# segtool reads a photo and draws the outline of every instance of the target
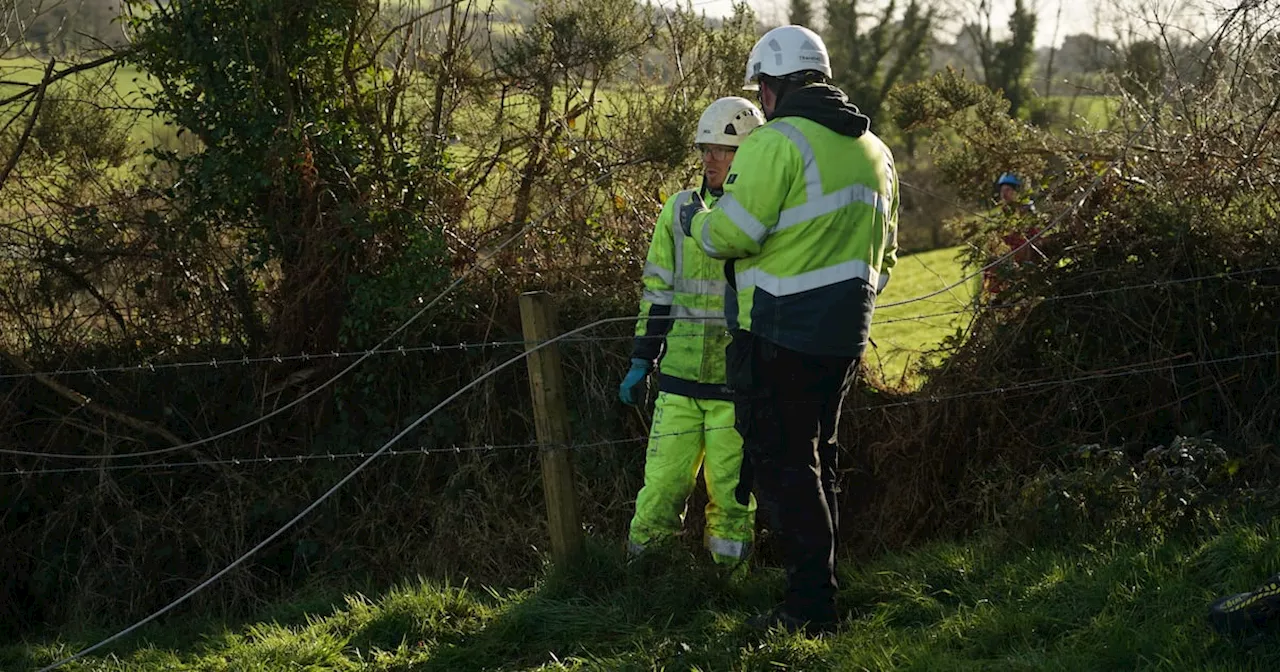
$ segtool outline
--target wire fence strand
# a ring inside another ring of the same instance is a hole
[[[859,407],[854,411],[864,412],[915,405],[933,404],[954,400],[1060,386],[1065,387],[1085,382],[1245,361],[1255,359],[1280,357],[1280,349],[1261,352],[1186,362],[1176,362],[1177,357],[1144,361],[1070,377],[1034,380],[997,387],[945,395],[932,395]],[[0,476],[28,476],[125,471],[145,471],[220,466],[245,466],[259,464],[301,464],[318,461],[331,461],[373,457],[378,452],[342,452],[295,455],[261,456],[240,458],[222,458],[197,461],[32,469],[16,469],[0,472]],[[510,451],[540,448],[566,448],[572,450],[583,450],[644,442],[660,438],[734,429],[733,425],[726,425],[618,439],[610,439],[556,446],[533,442],[510,444],[483,444],[471,446],[421,447],[415,449],[387,450],[386,456],[418,456]],[[104,455],[96,458],[105,459],[112,456]]]
[[[117,459],[167,454],[204,445],[235,435],[289,411],[332,385],[345,376],[374,354],[378,352],[466,281],[472,274],[485,266],[485,260],[477,260],[466,269],[433,299],[417,311],[371,349],[341,370],[315,387],[308,390],[295,399],[254,419],[204,438],[164,448],[114,455]],[[601,172],[595,177],[568,194],[563,200],[556,201],[554,207],[538,219],[527,223],[489,252],[486,258],[490,258],[522,238],[530,231],[544,223],[576,195],[606,179],[625,166],[636,164],[638,159],[620,164]],[[68,459],[86,459],[74,454],[57,454]],[[23,451],[9,451],[4,452],[10,454],[19,454]]]
[[[1007,310],[1045,302],[1051,302],[1082,298],[1092,298],[1121,292],[1147,290],[1198,282],[1235,278],[1272,272],[1280,272],[1280,265],[1218,273],[1090,290],[1047,297],[1032,297],[1009,303],[984,306],[988,309]],[[581,336],[543,341],[514,340],[469,344],[434,345],[383,351],[379,354],[408,354],[415,352],[461,350],[470,348],[531,347],[554,342],[580,343],[631,340],[633,335],[616,336]],[[0,448],[0,454],[40,458],[60,458],[80,460],[97,460],[122,459],[170,453],[190,445],[191,444],[152,451],[94,456],[79,454],[57,453]],[[973,312],[974,308],[970,306],[961,309],[875,321],[873,326],[954,316]],[[641,318],[626,316],[607,319],[613,322],[622,322]],[[678,319],[671,317],[656,317],[651,319]],[[677,338],[681,335],[668,335],[667,338]],[[218,464],[213,460],[206,464]],[[717,318],[694,318],[708,320]],[[243,360],[228,360],[234,363]],[[687,337],[698,337],[696,333]]]
[[[128,365],[74,368],[12,373],[0,373],[0,380],[29,378],[138,372],[157,372],[168,369],[219,368],[300,361],[318,361],[374,355],[397,355],[406,356],[414,354],[494,350],[503,348],[536,345],[539,341],[509,339],[468,343],[432,344],[381,350],[364,350],[310,354],[279,355],[254,357],[196,359],[174,362],[152,362]],[[1041,297],[1031,297],[1013,302],[984,305],[989,309],[1010,309],[1038,303],[1102,296],[1127,291],[1148,289],[1273,272],[1280,273],[1280,266],[1263,267],[1090,290],[1066,294]],[[969,305],[955,310],[875,320],[873,326],[965,314],[975,310],[974,306]],[[632,335],[615,336],[592,336],[567,339],[561,343],[617,342],[634,339]],[[663,338],[701,338],[702,334],[668,334]],[[886,304],[876,308],[880,310],[894,306]]]
[[[220,570],[203,580],[163,607],[123,629],[76,653],[43,668],[38,672],[46,672],[83,657],[133,632],[176,608],[226,575],[290,530],[403,438],[462,395],[494,376],[548,346],[600,326],[634,318],[604,318],[557,336],[512,357],[472,380],[403,428],[312,502],[280,527]]]
[[[1280,273],[1280,266],[1269,266],[1191,277],[1149,282],[1042,297],[1032,297],[1010,302],[995,304],[985,304],[982,308],[993,310],[1006,310],[1044,303],[1083,298],[1091,298],[1129,291],[1147,290],[1205,281],[1234,278],[1271,272]],[[923,320],[932,318],[959,315],[976,311],[975,307],[971,305],[961,309],[875,321],[872,326],[894,323]],[[1280,283],[1274,286],[1280,287]]]
[[[315,462],[327,462],[369,457],[374,453],[362,452],[330,452],[322,453],[209,459],[201,461],[167,462],[136,464],[108,464],[99,466],[29,469],[17,469],[0,472],[0,476],[27,476],[129,471],[155,471],[222,466],[245,466],[265,464],[297,465]],[[716,426],[690,430],[652,434],[646,436],[603,440],[559,446],[533,442],[506,444],[482,444],[467,446],[431,447],[424,446],[414,449],[389,449],[385,455],[393,457],[444,455],[455,455],[537,449],[564,448],[571,450],[582,450],[643,442],[654,439],[732,429],[734,426]]]
[[[378,350],[362,350],[313,354],[307,353],[253,357],[205,358],[174,362],[148,363],[115,366],[89,367],[10,373],[0,373],[0,380],[39,377],[51,377],[138,372],[153,373],[169,369],[210,368],[228,368],[264,364],[303,361],[319,361],[378,355],[386,356],[465,351],[479,351],[535,345],[540,341],[518,340],[499,340],[474,343],[433,344]],[[633,335],[619,336],[601,336],[566,339],[567,343],[600,342],[631,340]],[[701,337],[696,334],[669,334],[666,338],[690,338]]]

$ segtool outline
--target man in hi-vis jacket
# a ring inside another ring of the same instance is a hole
[[[701,189],[678,192],[667,200],[658,218],[643,275],[644,288],[630,369],[619,390],[622,401],[632,405],[640,402],[642,383],[656,364],[658,392],[646,457],[644,483],[629,530],[629,547],[634,554],[653,542],[681,531],[688,497],[694,488],[700,467],[708,488],[704,542],[716,562],[737,566],[746,558],[754,535],[755,500],[734,497],[741,471],[742,441],[734,426],[734,407],[725,384],[725,352],[729,339],[724,318],[724,262],[709,258],[679,227],[675,215],[690,201],[713,202],[718,198],[736,150],[746,136],[765,122],[762,114],[749,100],[732,96],[714,101],[702,114],[694,137],[705,168]]]
[[[806,27],[791,25],[770,30],[755,45],[748,60],[745,86],[756,91],[768,122],[748,136],[737,151],[720,198],[709,205],[693,200],[678,215],[683,229],[713,258],[730,260],[726,275],[733,286],[724,306],[732,340],[727,357],[727,382],[734,392],[736,420],[744,442],[744,486],[753,488],[766,522],[778,536],[787,572],[787,598],[775,610],[751,620],[752,625],[818,632],[832,630],[838,621],[835,605],[838,521],[835,436],[841,399],[866,346],[877,294],[884,289],[897,257],[898,184],[891,150],[870,130],[870,120],[838,89],[827,83],[831,76],[828,53],[820,37]]]

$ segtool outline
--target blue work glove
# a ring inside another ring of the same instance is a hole
[[[680,227],[686,236],[692,236],[691,227],[692,217],[697,213],[706,209],[700,193],[695,191],[687,202],[682,206],[677,214]]]
[[[648,360],[633,358],[631,367],[619,388],[619,398],[626,404],[634,406],[638,404],[636,392],[637,386],[643,382],[652,365]]]

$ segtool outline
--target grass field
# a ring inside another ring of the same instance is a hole
[[[1280,670],[1280,640],[1244,641],[1219,637],[1205,623],[1205,608],[1216,596],[1249,590],[1280,569],[1280,523],[1266,527],[1238,526],[1193,541],[1161,540],[1101,547],[1025,547],[986,536],[965,545],[937,544],[863,564],[842,564],[841,611],[847,614],[839,633],[823,638],[752,633],[739,624],[746,616],[772,605],[783,585],[779,569],[754,568],[748,576],[724,579],[709,564],[679,548],[629,566],[618,550],[593,544],[581,562],[526,589],[494,588],[412,580],[402,586],[364,593],[316,592],[263,614],[262,621],[227,625],[171,616],[108,653],[66,666],[67,670],[158,672],[162,670],[450,670],[921,670],[1027,671],[1042,670]],[[76,650],[106,632],[93,631],[0,647],[0,669],[28,670]]]
[[[1120,104],[1120,100],[1115,97],[1096,95],[1081,95],[1074,99],[1070,96],[1054,96],[1050,98],[1058,107],[1063,117],[1063,121],[1067,126],[1074,127],[1085,125],[1094,128],[1108,128]]]
[[[146,92],[158,86],[155,80],[132,66],[108,65],[95,70],[69,76],[49,89],[54,97],[83,102],[115,109],[117,113],[128,118],[130,138],[142,150],[153,147],[177,149],[185,145],[177,136],[177,128],[165,125],[163,118],[148,111],[150,105],[145,96]],[[0,83],[0,98],[14,94],[25,88],[22,84],[33,84],[41,80],[45,68],[44,63],[32,57],[0,59]]]
[[[865,360],[872,368],[878,370],[887,382],[911,385],[920,382],[913,369],[925,361],[936,361],[941,354],[930,352],[941,344],[944,338],[966,327],[978,281],[971,280],[936,296],[902,306],[879,308],[875,314],[871,334],[876,347],[868,349]],[[963,279],[967,273],[958,260],[959,248],[946,248],[901,257],[892,273],[890,282],[878,302],[883,305],[923,296],[943,289]]]

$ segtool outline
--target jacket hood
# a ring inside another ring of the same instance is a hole
[[[871,120],[854,105],[840,89],[826,84],[811,84],[786,93],[775,110],[771,118],[796,117],[805,118],[820,124],[837,133],[854,138],[860,137],[869,130]]]

